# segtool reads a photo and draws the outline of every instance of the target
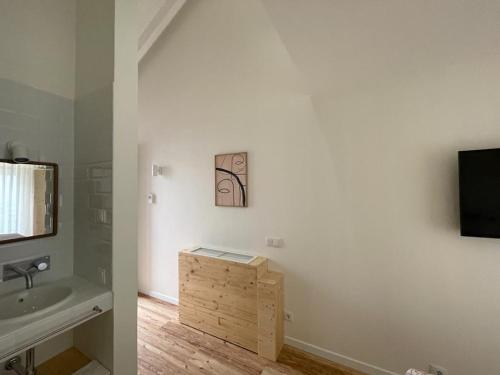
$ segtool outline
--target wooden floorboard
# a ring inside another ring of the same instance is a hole
[[[83,354],[75,348],[70,348],[45,362],[41,364],[37,367],[37,375],[71,375],[78,370],[90,363],[90,359]]]
[[[138,301],[138,375],[168,375],[172,374],[187,375],[260,375],[264,369],[268,369],[271,374],[304,375],[365,375],[356,371],[290,347],[285,346],[277,362],[273,362],[262,358],[251,352],[232,344],[199,331],[180,324],[178,318],[177,307],[150,297],[140,295]]]

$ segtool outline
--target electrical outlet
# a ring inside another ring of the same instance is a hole
[[[288,322],[293,322],[294,318],[294,314],[293,313],[289,311],[285,311],[284,314],[284,320]]]
[[[448,370],[443,367],[436,365],[433,364],[429,365],[429,373],[433,375],[448,375]]]
[[[283,240],[280,238],[266,237],[265,240],[266,246],[269,247],[273,247],[278,248],[282,247],[283,243]]]

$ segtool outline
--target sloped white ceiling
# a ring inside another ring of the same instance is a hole
[[[381,1],[349,0],[262,0],[291,57],[310,85],[311,93],[320,94],[334,90],[338,92],[355,87],[360,87],[399,74],[404,75],[413,74],[429,64],[436,67],[436,61],[441,61],[443,66],[472,60],[490,53],[498,54],[500,47],[500,1],[488,0],[461,1],[453,0],[385,0]],[[499,49],[492,51],[491,45],[498,45]]]
[[[438,60],[443,66],[466,61],[490,53],[500,53],[491,50],[490,45],[500,45],[500,1],[490,0],[459,1],[455,0],[386,0],[380,1],[348,0],[254,0],[262,2],[269,15],[271,21],[299,71],[303,74],[306,87],[310,94],[326,95],[371,85],[395,75],[411,75],[430,64],[435,67]],[[139,0],[140,33],[139,42],[139,60],[143,57],[183,6],[187,0]]]
[[[139,0],[139,21],[138,60],[140,61],[155,42],[185,3],[187,0]]]
[[[139,3],[139,26],[141,35],[151,22],[159,10],[168,0],[139,0],[138,5]]]

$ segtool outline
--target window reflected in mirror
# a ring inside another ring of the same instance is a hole
[[[57,230],[57,165],[49,163],[38,163],[16,164],[9,161],[0,161],[0,243],[10,242],[55,235]]]

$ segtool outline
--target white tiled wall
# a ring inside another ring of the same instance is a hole
[[[93,92],[77,98],[75,108],[75,241],[75,273],[97,283],[101,283],[99,268],[106,271],[106,285],[111,288],[112,234],[112,134],[113,127],[112,116],[113,107],[112,85],[108,85]]]
[[[59,164],[59,188],[60,196],[58,236],[0,246],[0,263],[10,262],[19,259],[44,255],[52,255],[52,269],[35,277],[35,283],[69,276],[73,274],[73,187],[74,143],[74,104],[73,100],[62,97],[5,79],[0,79],[0,158],[8,158],[6,143],[11,140],[17,140],[29,146],[29,152],[31,160],[54,162]],[[14,280],[7,283],[0,283],[0,290],[3,291],[22,287],[24,280]]]

